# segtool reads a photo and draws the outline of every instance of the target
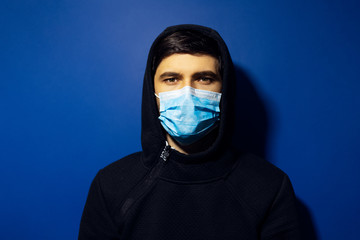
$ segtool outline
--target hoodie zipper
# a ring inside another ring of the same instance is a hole
[[[169,146],[167,141],[166,140],[166,144],[160,156],[161,159],[165,162],[166,162],[170,154],[170,149],[171,147]]]
[[[154,185],[155,181],[158,177],[160,174],[163,167],[167,161],[169,157],[171,148],[167,142],[166,143],[166,144],[162,151],[160,155],[160,158],[157,164],[152,168],[150,172],[140,184],[131,192],[129,194],[121,207],[122,222],[123,221],[124,222],[127,213],[133,205],[143,197],[151,190]]]
[[[160,161],[153,167],[145,181],[150,181],[151,184],[160,174],[162,168],[167,161],[170,154],[170,147],[166,141],[166,144],[162,151],[160,155]]]

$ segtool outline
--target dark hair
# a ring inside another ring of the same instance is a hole
[[[218,45],[214,39],[207,36],[201,33],[196,31],[184,30],[180,30],[169,35],[159,41],[155,47],[154,55],[152,65],[153,76],[154,75],[158,66],[163,59],[173,54],[178,53],[185,53],[194,55],[199,54],[209,55],[215,57],[218,61],[220,74],[222,69],[221,57]]]

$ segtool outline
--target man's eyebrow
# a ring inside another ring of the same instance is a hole
[[[214,78],[216,80],[221,80],[220,76],[212,71],[200,71],[202,72],[197,72],[193,74],[193,78],[204,77],[204,76]]]
[[[170,77],[181,76],[181,74],[180,73],[172,72],[166,72],[162,73],[159,77],[161,78],[166,77]]]

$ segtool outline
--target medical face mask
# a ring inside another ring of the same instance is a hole
[[[221,97],[221,93],[220,93],[197,89],[187,86],[179,90],[162,92],[157,96],[160,100],[160,114],[159,118],[162,125],[167,132],[178,142],[183,145],[189,145],[197,141],[203,137],[213,129],[218,121],[219,121],[220,109],[219,105]]]

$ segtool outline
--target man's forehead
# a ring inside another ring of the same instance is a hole
[[[210,55],[199,54],[193,55],[195,54],[180,54],[176,53],[169,56],[163,59],[160,63],[157,69],[157,73],[159,71],[162,73],[166,72],[170,72],[179,73],[187,71],[198,72],[212,72],[217,73],[219,65],[218,60],[214,57]]]
[[[200,71],[191,73],[192,76],[195,77],[208,77],[215,78],[215,79],[219,78],[218,74],[215,72],[210,70],[208,71]],[[183,77],[183,72],[161,72],[159,78],[172,77]]]

